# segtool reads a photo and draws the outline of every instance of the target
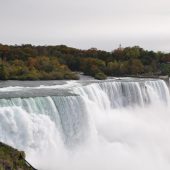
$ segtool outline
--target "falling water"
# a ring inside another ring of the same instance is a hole
[[[27,160],[31,162],[34,166],[41,170],[110,170],[114,169],[119,170],[170,170],[170,149],[169,145],[170,141],[170,105],[169,107],[170,97],[168,88],[163,80],[140,80],[136,81],[128,80],[118,80],[116,81],[110,80],[88,83],[85,85],[73,86],[69,89],[73,95],[38,97],[30,97],[4,98],[0,99],[0,141],[8,144],[25,151],[27,155]],[[52,85],[53,91],[55,88]]]

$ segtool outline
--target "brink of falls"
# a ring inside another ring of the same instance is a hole
[[[163,80],[141,79],[131,79],[126,78],[121,80],[93,81],[71,81],[62,85],[48,85],[27,87],[21,86],[0,87],[0,141],[10,145],[26,152],[27,160],[39,170],[133,170],[170,170],[170,98],[169,89]]]

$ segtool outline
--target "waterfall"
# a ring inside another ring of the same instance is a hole
[[[83,131],[84,126],[87,122],[87,117],[86,112],[85,105],[83,101],[80,96],[68,96],[62,97],[56,96],[58,97],[52,96],[54,97],[47,96],[49,97],[22,98],[18,98],[4,99],[0,99],[0,107],[2,108],[1,112],[6,113],[3,112],[9,112],[11,115],[10,110],[13,114],[13,116],[15,116],[14,112],[21,114],[21,112],[29,114],[37,115],[46,115],[51,121],[55,123],[56,128],[60,131],[63,136],[64,143],[65,142],[70,144],[72,143],[79,140],[83,140],[82,136],[85,136],[85,130]]]
[[[102,82],[95,84],[90,85],[82,88],[83,87],[79,87],[74,91],[79,94],[86,97],[95,102],[96,102],[99,107],[107,108],[110,107],[115,108],[119,108],[129,106],[139,105],[140,106],[145,106],[146,104],[153,103],[156,97],[158,101],[166,103],[169,103],[169,92],[168,88],[163,80],[159,80],[155,81],[153,80],[151,81],[146,81],[142,82],[138,81],[139,82],[125,81],[126,82],[118,81],[119,82],[114,81]]]
[[[20,97],[4,98],[0,98],[0,141],[8,144],[25,151],[27,155],[27,159],[38,168],[42,170],[57,170],[55,169],[67,170],[71,169],[78,170],[86,170],[125,169],[132,170],[139,169],[143,170],[148,169],[152,169],[156,170],[161,169],[168,170],[170,167],[170,160],[168,155],[170,155],[169,145],[170,139],[170,127],[169,123],[170,119],[170,109],[169,105],[170,99],[169,90],[166,84],[163,80],[132,80],[113,80],[90,82],[84,84],[65,88],[71,90],[73,95],[58,95],[60,96],[53,95],[41,97]],[[54,91],[55,87],[51,86]],[[146,163],[144,166],[143,161]]]

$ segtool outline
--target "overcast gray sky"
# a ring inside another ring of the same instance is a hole
[[[63,44],[74,47],[83,49],[87,49],[91,47],[95,47],[99,49],[103,49],[109,51],[118,47],[120,43],[124,46],[129,46],[138,45],[146,49],[166,51],[170,52],[170,0],[0,0],[0,43],[11,44],[24,44],[29,43],[37,45],[46,45]]]

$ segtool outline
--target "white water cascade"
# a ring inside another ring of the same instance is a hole
[[[113,81],[113,80],[88,83],[87,85],[75,86],[68,89],[72,91],[73,95],[63,96],[59,96],[12,98],[4,98],[0,99],[0,141],[10,145],[26,152],[27,160],[39,170],[131,170],[170,170],[170,164],[170,97],[168,88],[166,84],[163,80],[146,80],[139,81],[125,80]]]

